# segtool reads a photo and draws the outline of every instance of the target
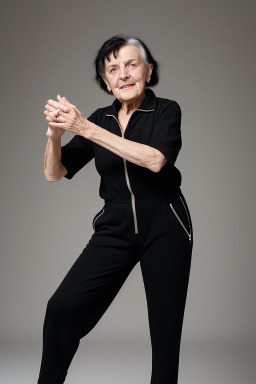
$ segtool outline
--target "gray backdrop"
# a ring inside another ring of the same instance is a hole
[[[181,1],[92,1],[50,1],[2,2],[2,30],[5,34],[2,47],[1,144],[2,187],[1,212],[1,340],[11,340],[36,338],[41,343],[42,326],[47,302],[92,235],[92,219],[104,204],[98,195],[100,179],[93,160],[71,180],[63,179],[55,183],[46,182],[43,170],[47,125],[43,111],[48,98],[56,99],[57,93],[66,96],[86,117],[97,108],[111,104],[115,98],[103,93],[93,81],[93,58],[104,41],[116,33],[130,33],[144,40],[160,64],[160,84],[153,89],[157,96],[178,100],[182,110],[182,130],[183,146],[176,163],[182,174],[182,189],[190,209],[194,228],[194,243],[189,287],[183,329],[183,340],[255,341],[256,330],[255,307],[255,159],[254,154],[255,136],[255,1]],[[97,339],[109,338],[149,339],[146,301],[140,268],[137,264],[114,301],[90,335]],[[64,144],[74,136],[67,131],[61,139]]]

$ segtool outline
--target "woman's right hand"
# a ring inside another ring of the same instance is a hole
[[[58,122],[58,115],[59,109],[55,109],[54,107],[48,105],[48,104],[44,107],[46,108],[44,112],[44,113],[46,116],[46,120],[49,122]],[[65,129],[56,127],[53,127],[48,124],[48,129],[46,133],[46,137],[47,136],[54,139],[54,138],[58,138],[62,136],[65,132]],[[63,104],[64,102],[66,105],[66,101],[62,98],[59,95],[59,99],[63,100]]]

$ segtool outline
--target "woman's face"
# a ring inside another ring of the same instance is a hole
[[[112,52],[110,56],[110,63],[105,57],[105,77],[103,78],[109,90],[111,90],[117,99],[122,103],[129,103],[134,102],[138,97],[139,99],[145,95],[145,88],[146,82],[148,82],[152,73],[153,67],[153,63],[146,67],[143,59],[137,46],[130,44],[120,48],[116,60]],[[126,84],[130,84],[129,88],[121,88]]]

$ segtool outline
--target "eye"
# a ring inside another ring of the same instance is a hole
[[[111,74],[113,70],[116,70],[116,68],[112,68],[110,71]]]
[[[137,65],[134,63],[130,63],[130,65],[135,67]]]

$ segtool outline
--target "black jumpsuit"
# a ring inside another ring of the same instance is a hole
[[[57,289],[48,301],[44,320],[42,358],[38,384],[62,384],[65,380],[70,364],[77,350],[81,339],[91,331],[103,315],[115,297],[133,268],[139,260],[142,273],[146,296],[152,352],[152,372],[150,384],[176,384],[178,380],[180,345],[184,314],[190,271],[193,243],[193,229],[189,209],[181,189],[181,173],[174,165],[182,145],[181,134],[181,109],[176,101],[157,97],[151,89],[145,88],[146,96],[140,106],[131,116],[124,134],[118,120],[118,114],[121,104],[117,98],[110,106],[98,109],[90,115],[89,120],[118,136],[156,148],[164,154],[168,161],[157,173],[128,161],[99,145],[79,135],[75,135],[67,144],[61,147],[61,161],[68,171],[65,177],[70,179],[93,158],[101,180],[99,194],[104,201],[102,209],[96,213],[92,221],[94,232],[83,250],[70,269]]]

